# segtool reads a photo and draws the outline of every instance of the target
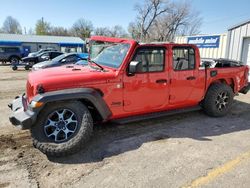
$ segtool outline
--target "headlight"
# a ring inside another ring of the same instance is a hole
[[[38,108],[42,106],[44,103],[43,102],[31,101],[30,106],[30,107],[34,108]]]

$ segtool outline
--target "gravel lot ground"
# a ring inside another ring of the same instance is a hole
[[[212,118],[205,115],[200,111],[171,116],[153,120],[121,125],[109,124],[97,126],[92,139],[87,147],[75,155],[62,158],[48,158],[37,150],[33,148],[29,132],[19,130],[11,125],[8,120],[10,111],[7,105],[15,96],[24,93],[27,72],[22,70],[14,72],[7,66],[1,66],[0,71],[0,175],[0,188],[7,187],[119,187],[233,187],[250,187],[250,94],[237,96],[231,113],[222,118]]]

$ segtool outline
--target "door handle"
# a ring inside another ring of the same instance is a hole
[[[156,83],[160,84],[163,83],[167,83],[167,80],[165,79],[158,79],[160,80],[156,80]]]
[[[197,78],[193,76],[189,76],[191,77],[188,77],[185,79],[190,80],[195,80]]]

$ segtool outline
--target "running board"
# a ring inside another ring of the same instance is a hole
[[[177,114],[190,112],[195,111],[197,111],[203,109],[199,106],[196,106],[194,107],[182,109],[172,110],[160,112],[145,114],[136,116],[126,117],[128,118],[123,118],[112,120],[112,122],[120,124],[125,124],[129,123],[134,122],[145,120],[158,118],[166,116],[174,115]]]

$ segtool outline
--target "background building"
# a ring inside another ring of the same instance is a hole
[[[226,58],[236,60],[243,62],[243,64],[248,65],[250,66],[250,20],[247,21],[239,24],[238,24],[230,28],[229,27],[228,33],[217,35],[212,35],[206,36],[208,35],[186,36],[182,36],[176,37],[175,42],[178,43],[188,43],[195,44],[199,47],[200,51],[200,54],[202,58]]]
[[[226,53],[226,57],[230,59],[233,59],[241,61],[245,64],[250,66],[250,20],[246,21],[248,22],[244,22],[229,28],[228,32],[227,49]]]
[[[187,36],[182,36],[176,37],[175,42],[178,43],[185,43],[194,44],[198,46],[200,51],[200,54],[201,58],[226,58],[227,34],[220,34],[218,35],[207,35]]]
[[[0,34],[0,46],[13,46],[18,47],[25,53],[23,54],[27,54],[30,52],[34,52],[43,49],[51,48],[59,51],[66,52],[85,52],[85,42],[81,39],[77,37],[72,37],[52,36],[48,36],[32,35],[28,35],[8,34]]]

